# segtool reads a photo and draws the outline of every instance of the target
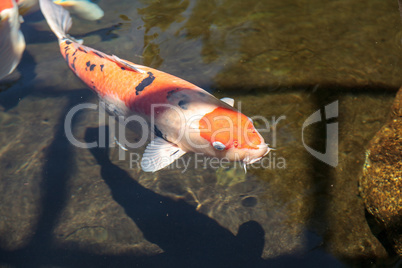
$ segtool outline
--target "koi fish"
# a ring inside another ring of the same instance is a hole
[[[20,24],[23,20],[21,16],[33,11],[38,4],[38,0],[0,0],[0,79],[1,79],[13,72],[19,63],[26,45],[24,37],[20,29]],[[103,10],[97,5],[87,0],[52,0],[56,3],[67,8],[78,16],[87,20],[96,20],[101,18],[104,14]]]
[[[18,8],[16,2],[13,0],[1,0],[0,3],[0,79],[1,79],[9,74],[14,71],[21,59],[23,52],[25,48],[25,41],[22,33],[20,30],[20,21],[21,19],[18,12]]]
[[[209,156],[227,159],[231,161],[242,161],[244,167],[259,160],[271,150],[262,137],[254,127],[251,119],[233,108],[234,100],[227,98],[219,100],[204,90],[184,80],[164,72],[124,60],[114,55],[109,55],[84,45],[67,35],[72,23],[69,13],[61,7],[56,5],[50,0],[40,0],[41,9],[48,24],[59,40],[60,50],[70,69],[89,87],[98,94],[100,100],[109,112],[117,116],[122,116],[126,118],[133,115],[139,116],[144,119],[153,134],[153,138],[146,148],[141,161],[141,168],[147,172],[154,172],[167,166],[188,152],[202,153]]]
[[[89,0],[53,0],[53,2],[64,7],[73,14],[83,19],[88,20],[98,20],[102,18],[104,14],[104,12],[98,5],[94,3]],[[38,0],[17,0],[19,11],[21,15],[25,15],[38,9]]]
[[[94,3],[89,0],[53,0],[53,2],[64,7],[65,8],[73,14],[74,14],[81,18],[88,20],[97,20],[103,17],[104,13],[104,12],[98,5]]]

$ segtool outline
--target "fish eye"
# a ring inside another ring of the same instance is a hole
[[[218,141],[216,141],[212,143],[213,147],[218,150],[221,151],[227,148],[226,147],[223,143],[222,143]]]

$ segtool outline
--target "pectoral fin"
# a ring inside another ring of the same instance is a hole
[[[219,99],[223,102],[224,102],[232,107],[234,106],[234,99],[226,97],[221,99]]]
[[[157,137],[149,143],[145,151],[141,161],[141,168],[146,172],[154,172],[159,170],[167,166],[179,158],[186,153],[186,152],[181,149],[175,145],[159,137]]]

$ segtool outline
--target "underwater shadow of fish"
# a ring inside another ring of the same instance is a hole
[[[83,34],[79,35],[81,34],[74,35],[78,39],[82,39],[86,37],[93,36],[93,35],[98,36],[101,38],[101,41],[109,41],[113,39],[115,39],[119,37],[119,35],[113,32],[113,31],[121,29],[123,25],[123,23],[117,23],[117,24],[107,27],[106,27]]]
[[[164,250],[163,255],[157,257],[164,268],[169,263],[175,267],[180,264],[190,267],[256,267],[251,264],[261,264],[261,256],[264,245],[264,231],[259,223],[252,221],[246,222],[240,226],[237,236],[233,235],[230,231],[220,225],[216,221],[201,213],[197,212],[195,208],[182,200],[176,201],[158,194],[142,186],[130,176],[127,172],[113,164],[109,158],[106,144],[105,148],[94,148],[90,150],[101,168],[101,175],[111,191],[113,199],[124,208],[127,215],[134,221],[148,241],[156,244]],[[85,135],[85,140],[89,142],[98,139],[99,128],[88,128]]]

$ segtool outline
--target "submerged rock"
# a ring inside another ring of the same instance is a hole
[[[399,255],[402,255],[402,196],[401,192],[402,188],[402,87],[397,94],[395,101],[392,108],[391,120],[378,132],[372,140],[366,153],[366,159],[363,170],[363,174],[360,180],[360,192],[364,200],[368,212],[374,216],[376,220],[385,230],[389,241]]]

